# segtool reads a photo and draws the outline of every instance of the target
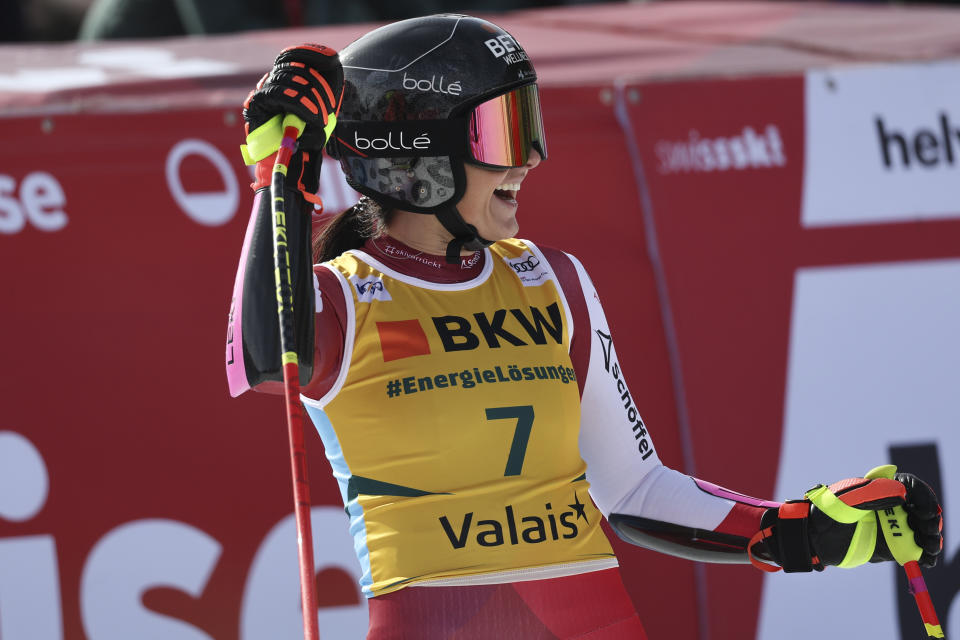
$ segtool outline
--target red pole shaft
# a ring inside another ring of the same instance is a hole
[[[903,565],[906,572],[911,593],[913,594],[928,636],[932,638],[945,638],[934,608],[919,566],[918,561],[910,561]]]
[[[305,640],[319,640],[315,571],[312,543],[311,506],[304,435],[304,415],[299,396],[298,367],[297,363],[286,363],[284,367],[284,378],[291,466],[297,530],[301,593]]]
[[[303,409],[300,399],[298,363],[295,342],[292,286],[283,195],[287,168],[296,145],[297,127],[287,126],[278,152],[271,183],[276,281],[284,386],[290,448],[296,523],[298,535],[298,553],[304,633],[305,640],[319,640],[315,571],[313,557],[309,483],[307,475]]]

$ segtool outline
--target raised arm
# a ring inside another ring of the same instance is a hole
[[[319,180],[323,146],[333,126],[342,91],[342,70],[335,52],[319,45],[302,45],[282,51],[270,72],[263,77],[245,103],[243,113],[246,122],[247,144],[242,147],[245,162],[256,165],[254,188],[256,194],[242,249],[229,313],[226,350],[226,368],[230,394],[236,396],[251,388],[270,391],[278,390],[275,382],[281,379],[277,294],[274,273],[269,183],[275,157],[281,138],[280,119],[284,113],[295,113],[307,123],[289,168],[287,183],[290,187],[284,195],[287,202],[287,242],[294,293],[296,341],[300,365],[300,385],[307,385],[313,377],[316,281],[312,268],[311,243],[311,215]]]

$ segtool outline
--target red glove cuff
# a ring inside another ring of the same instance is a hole
[[[322,200],[315,194],[309,191],[303,183],[303,172],[310,158],[309,152],[301,151],[293,157],[300,160],[296,162],[292,159],[288,171],[288,185],[291,178],[296,178],[296,189],[301,193],[305,200],[319,207],[319,213],[323,210]],[[274,153],[257,162],[255,166],[254,179],[250,186],[255,191],[270,187],[272,180],[272,175],[277,153]],[[302,157],[298,158],[301,153]]]

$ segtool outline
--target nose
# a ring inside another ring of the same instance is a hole
[[[528,160],[524,166],[529,170],[534,168],[538,166],[542,160],[542,158],[540,154],[535,148],[531,148],[529,153]]]

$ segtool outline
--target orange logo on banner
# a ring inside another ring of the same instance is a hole
[[[401,321],[385,321],[376,323],[384,362],[420,355],[430,354],[430,350],[427,338],[418,320],[412,319]]]

